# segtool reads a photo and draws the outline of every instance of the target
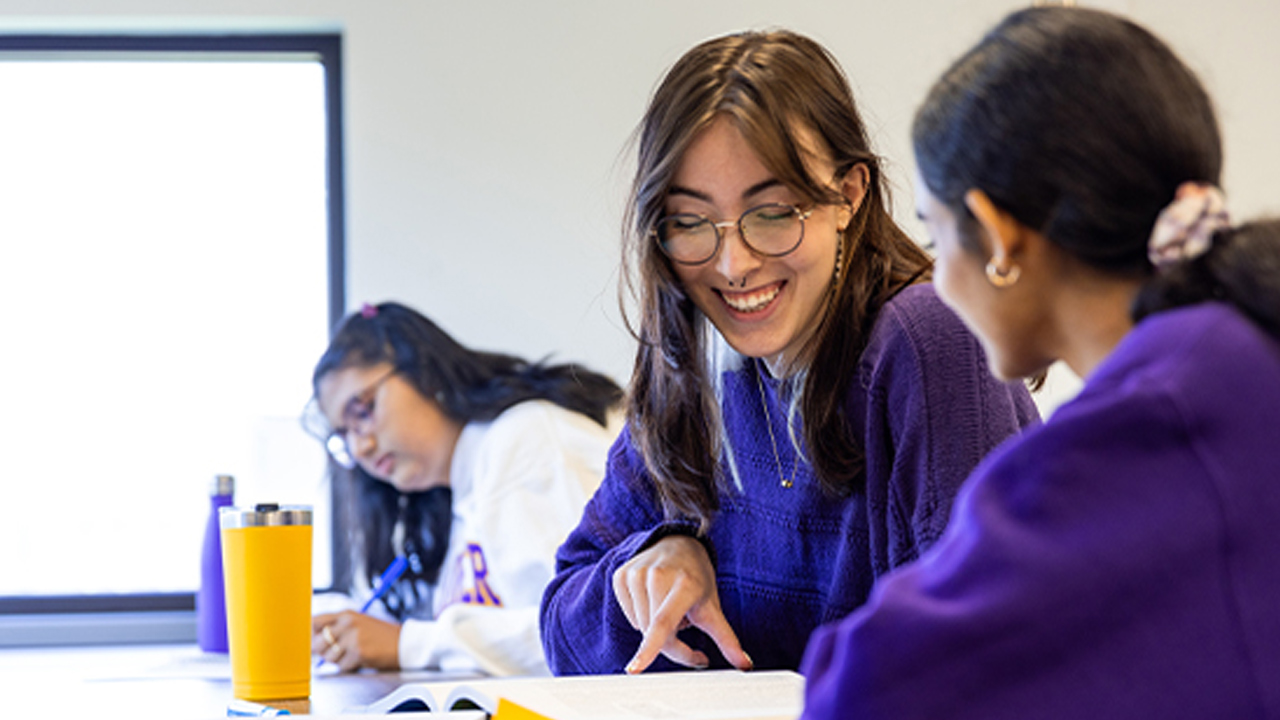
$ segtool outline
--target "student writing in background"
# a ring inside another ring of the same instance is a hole
[[[546,673],[537,631],[537,604],[552,574],[555,550],[578,519],[584,504],[599,482],[612,433],[606,430],[607,413],[621,400],[621,390],[608,378],[575,365],[547,365],[465,348],[420,313],[394,302],[366,308],[345,318],[313,372],[314,400],[328,431],[328,446],[352,499],[355,567],[370,584],[398,555],[409,558],[409,570],[381,600],[389,620],[350,611],[313,617],[313,651],[346,671],[360,667],[476,670],[495,675]]]
[[[657,89],[639,130],[639,165],[630,202],[628,256],[639,282],[639,349],[627,406],[628,427],[611,451],[606,479],[558,555],[558,572],[543,601],[543,642],[554,673],[597,673],[691,666],[797,668],[811,630],[860,606],[876,576],[915,558],[942,533],[955,489],[985,453],[1037,417],[1025,386],[994,381],[977,342],[927,284],[931,259],[890,219],[879,161],[872,151],[845,77],[824,48],[791,32],[749,33],[708,40],[681,57]]]
[[[1158,38],[1124,18],[1092,10],[1045,7],[1013,13],[941,76],[916,115],[913,134],[918,170],[917,207],[938,247],[938,289],[982,339],[998,376],[1026,376],[1061,358],[1087,382],[1077,398],[1059,408],[1050,421],[997,450],[965,485],[947,533],[921,560],[881,582],[862,611],[816,635],[807,657],[807,718],[1280,718],[1280,546],[1274,534],[1280,505],[1280,221],[1229,226],[1219,186],[1223,152],[1213,106],[1197,78]]]

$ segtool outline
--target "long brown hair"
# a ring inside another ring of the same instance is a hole
[[[840,238],[839,267],[816,331],[801,351],[798,371],[791,377],[800,386],[798,405],[806,454],[825,490],[843,496],[855,489],[863,474],[863,451],[845,415],[844,400],[879,308],[899,289],[928,273],[932,260],[892,221],[879,159],[872,151],[846,77],[829,53],[812,39],[787,31],[736,33],[706,41],[687,52],[670,70],[655,93],[638,130],[638,166],[625,218],[624,279],[639,305],[638,351],[626,410],[630,432],[648,467],[668,517],[696,518],[705,529],[718,506],[717,483],[724,481],[719,462],[725,448],[719,401],[708,366],[710,324],[683,289],[670,264],[649,234],[664,212],[667,193],[681,157],[694,138],[720,115],[729,117],[768,169],[784,184],[814,203],[842,203],[846,199],[829,185],[831,178],[814,178],[804,162],[805,148],[796,132],[805,128],[830,157],[840,179],[859,163],[867,168],[869,180],[864,200]]]

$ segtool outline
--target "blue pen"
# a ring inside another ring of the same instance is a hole
[[[408,567],[408,562],[406,556],[398,556],[378,579],[372,593],[359,610],[361,614],[366,613],[376,601],[380,599],[395,583]]]
[[[358,611],[362,614],[367,613],[374,603],[380,599],[395,583],[408,567],[408,559],[404,556],[398,556],[377,580],[371,594]],[[320,667],[325,661],[322,655],[316,666]],[[325,637],[331,637],[327,633]]]

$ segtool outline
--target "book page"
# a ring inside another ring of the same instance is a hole
[[[350,708],[345,712],[370,714],[389,713],[400,707],[402,712],[413,710],[422,711],[425,704],[425,711],[438,712],[447,708],[442,704],[458,686],[459,682],[441,681],[443,682],[409,683],[403,684],[387,695],[366,706]]]
[[[483,710],[458,710],[449,712],[398,712],[395,717],[416,717],[416,719],[445,720],[489,720],[489,714]],[[380,712],[373,714],[362,711],[360,712],[345,712],[341,715],[309,715],[306,720],[387,720],[387,714]]]
[[[477,707],[492,715],[496,712],[498,703],[497,693],[502,685],[514,681],[493,680],[486,681],[458,684],[445,697],[443,704],[443,709],[450,710],[456,709],[461,710]],[[546,678],[526,678],[535,681],[546,681]]]
[[[797,718],[802,710],[804,681],[799,674],[787,671],[765,672],[743,672],[729,670],[641,674],[636,676],[619,675],[510,680],[475,684],[491,694],[556,720],[744,720],[750,718]]]

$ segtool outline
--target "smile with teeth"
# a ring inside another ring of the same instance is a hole
[[[783,283],[779,282],[764,288],[745,293],[732,293],[725,291],[720,292],[723,299],[730,307],[739,312],[746,313],[758,312],[768,306],[780,292]]]

